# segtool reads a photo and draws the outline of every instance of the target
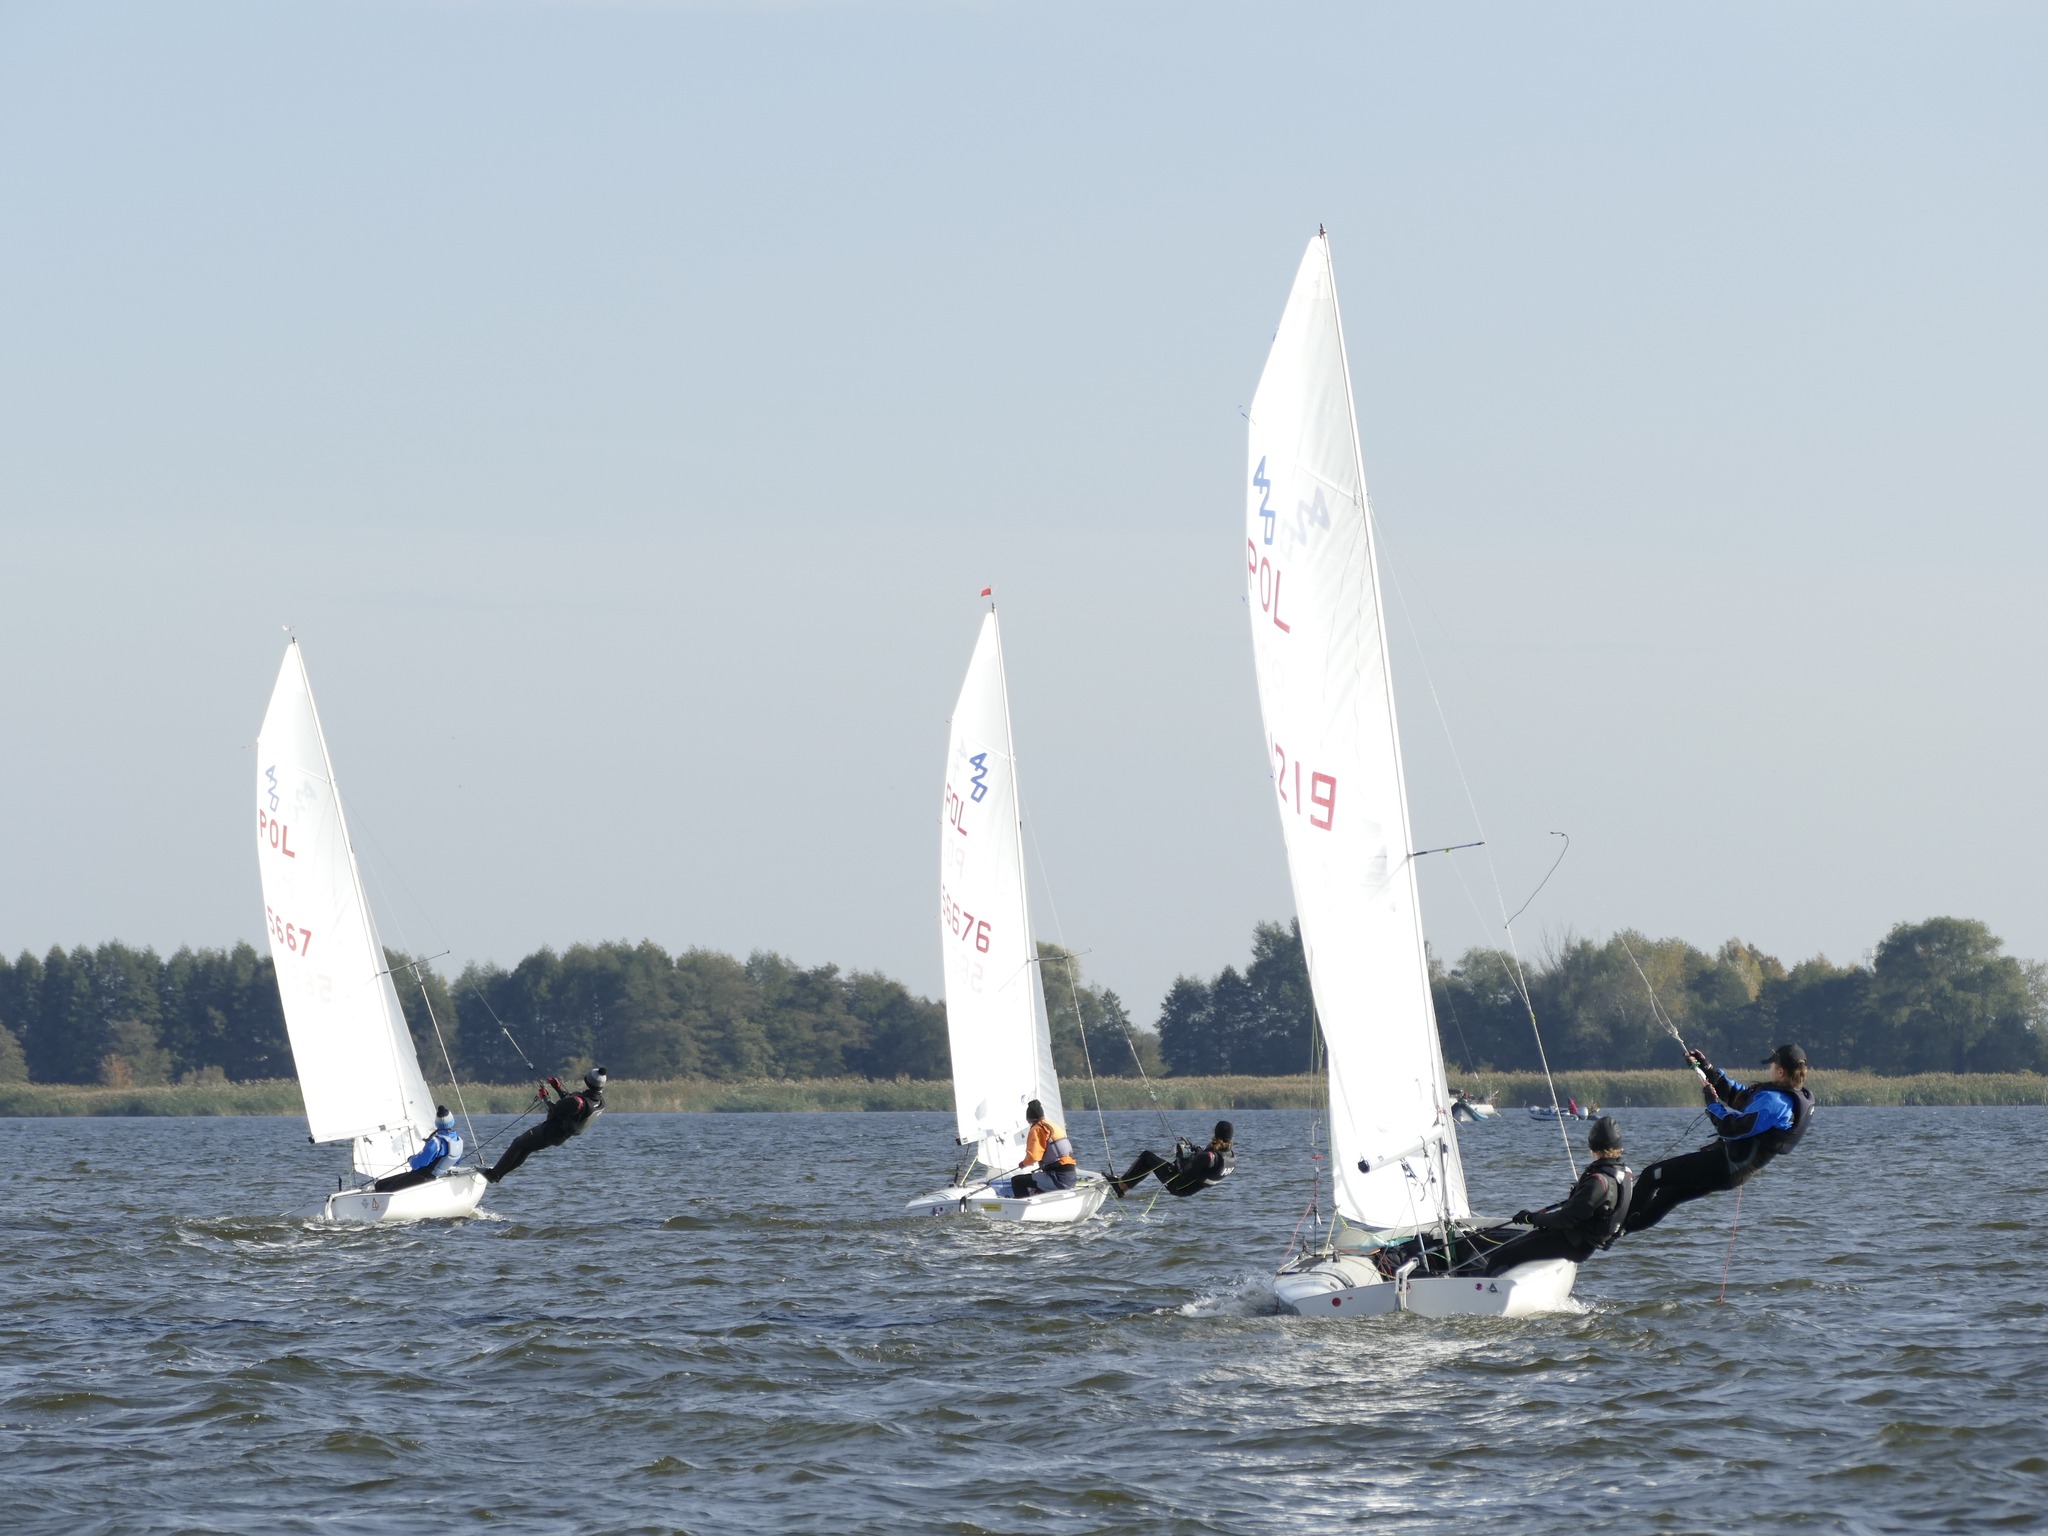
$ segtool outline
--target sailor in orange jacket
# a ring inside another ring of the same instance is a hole
[[[1057,1189],[1073,1189],[1078,1181],[1078,1166],[1071,1143],[1061,1125],[1046,1118],[1041,1103],[1034,1099],[1026,1105],[1026,1117],[1029,1128],[1024,1158],[1017,1167],[1033,1171],[1016,1173],[1010,1177],[1010,1198],[1022,1198]]]

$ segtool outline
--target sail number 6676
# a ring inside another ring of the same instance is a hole
[[[964,942],[972,941],[977,951],[985,954],[990,950],[991,938],[990,923],[985,919],[977,919],[954,900],[942,884],[942,916],[952,933]]]

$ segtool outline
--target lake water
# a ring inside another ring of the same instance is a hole
[[[0,1263],[0,1528],[36,1532],[1120,1532],[1754,1530],[1910,1532],[2048,1528],[2048,1111],[2023,1109],[1825,1110],[1803,1148],[1748,1188],[1729,1256],[1732,1196],[1698,1203],[1585,1267],[1575,1313],[1534,1320],[1312,1322],[1273,1315],[1267,1280],[1307,1199],[1306,1113],[1239,1112],[1240,1172],[1225,1188],[1187,1201],[1130,1199],[1082,1228],[1035,1230],[895,1214],[950,1167],[951,1123],[942,1115],[609,1115],[577,1144],[538,1155],[489,1197],[487,1220],[391,1230],[329,1230],[306,1218],[338,1162],[287,1119],[0,1121],[6,1256]],[[1475,1206],[1500,1212],[1558,1197],[1567,1183],[1557,1133],[1516,1115],[1462,1132]],[[1684,1110],[1624,1114],[1632,1162],[1693,1141]],[[1161,1138],[1156,1116],[1109,1116],[1120,1157]],[[1101,1160],[1093,1116],[1072,1122],[1087,1163]],[[1178,1114],[1177,1128],[1201,1135],[1211,1116]]]

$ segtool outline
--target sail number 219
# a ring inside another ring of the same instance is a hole
[[[1334,776],[1322,772],[1306,771],[1299,760],[1290,763],[1287,755],[1279,743],[1274,743],[1273,750],[1276,760],[1275,780],[1282,804],[1290,804],[1297,814],[1307,813],[1310,826],[1328,831],[1333,825],[1337,782]],[[1304,802],[1304,786],[1307,797]]]

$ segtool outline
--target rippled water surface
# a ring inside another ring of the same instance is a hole
[[[294,1120],[0,1121],[7,1256],[0,1266],[0,1526],[31,1531],[1123,1532],[1723,1530],[1916,1531],[2048,1528],[2048,1110],[1912,1109],[1827,1111],[1803,1148],[1746,1190],[1730,1258],[1731,1196],[1696,1204],[1582,1271],[1579,1312],[1536,1320],[1310,1322],[1272,1315],[1267,1278],[1306,1202],[1306,1114],[1239,1112],[1240,1172],[1226,1188],[1188,1201],[1131,1199],[1081,1228],[1031,1230],[896,1214],[948,1169],[950,1119],[936,1115],[609,1116],[578,1144],[541,1154],[489,1198],[487,1219],[407,1229],[337,1231],[308,1218],[336,1163]],[[1515,1118],[1463,1132],[1475,1205],[1500,1212],[1557,1197],[1566,1182],[1556,1131]],[[1638,1165],[1685,1133],[1685,1111],[1635,1111],[1622,1118]],[[1161,1135],[1153,1115],[1109,1116],[1120,1156]]]

